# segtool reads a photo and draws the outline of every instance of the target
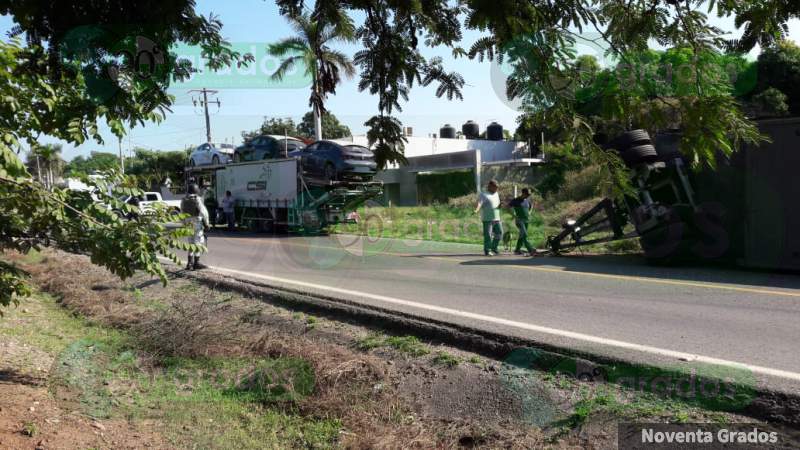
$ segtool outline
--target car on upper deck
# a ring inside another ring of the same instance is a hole
[[[303,149],[306,145],[302,140],[292,137],[273,135],[259,135],[250,139],[242,145],[236,148],[233,155],[233,162],[253,161],[285,157],[291,153]]]
[[[303,148],[288,155],[300,158],[303,171],[306,175],[320,177],[326,181],[347,180],[354,180],[365,181],[371,179],[377,171],[377,166],[373,152],[364,146],[349,144],[345,144],[327,140],[323,140],[314,142]]]

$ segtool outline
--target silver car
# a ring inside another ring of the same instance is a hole
[[[223,143],[204,143],[196,148],[190,155],[189,160],[189,166],[206,165],[216,165],[229,163],[232,159],[234,151],[234,145]]]

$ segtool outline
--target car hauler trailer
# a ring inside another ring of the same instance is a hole
[[[382,194],[382,182],[362,182],[328,181],[309,178],[302,173],[298,158],[282,158],[222,165],[186,167],[186,183],[195,182],[206,189],[206,199],[213,198],[213,207],[220,208],[226,191],[230,191],[235,201],[236,221],[254,231],[263,231],[317,233],[332,225],[348,222],[347,215],[365,202]]]
[[[795,173],[800,164],[800,118],[757,120],[760,131],[771,140],[757,147],[746,146],[729,158],[721,157],[716,168],[693,171],[685,166],[679,150],[681,136],[679,132],[659,134],[652,142],[656,154],[648,154],[644,146],[629,147],[622,156],[630,168],[631,180],[636,192],[621,203],[606,199],[581,216],[564,224],[562,232],[547,239],[549,253],[558,254],[589,244],[638,237],[645,255],[651,262],[664,263],[685,261],[691,263],[713,261],[760,269],[800,271],[800,208],[796,207],[800,192],[800,179]],[[623,228],[630,222],[636,230],[624,234]]]

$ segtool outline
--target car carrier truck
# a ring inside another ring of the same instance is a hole
[[[220,208],[226,191],[230,191],[235,201],[236,222],[254,231],[318,233],[335,224],[347,222],[347,214],[368,200],[382,195],[382,182],[372,181],[351,182],[319,180],[303,175],[299,159],[293,158],[280,158],[220,165],[186,167],[187,183],[195,182],[206,190],[205,198],[215,209]]]

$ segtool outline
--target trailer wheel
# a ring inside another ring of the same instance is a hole
[[[647,144],[651,144],[651,139],[649,133],[644,130],[639,129],[626,132],[616,138],[610,143],[610,147],[614,148],[622,152],[632,147],[639,146]]]
[[[641,163],[654,161],[658,159],[658,154],[654,146],[650,144],[645,144],[632,147],[622,151],[620,151],[620,155],[624,162],[629,166],[633,166]]]

